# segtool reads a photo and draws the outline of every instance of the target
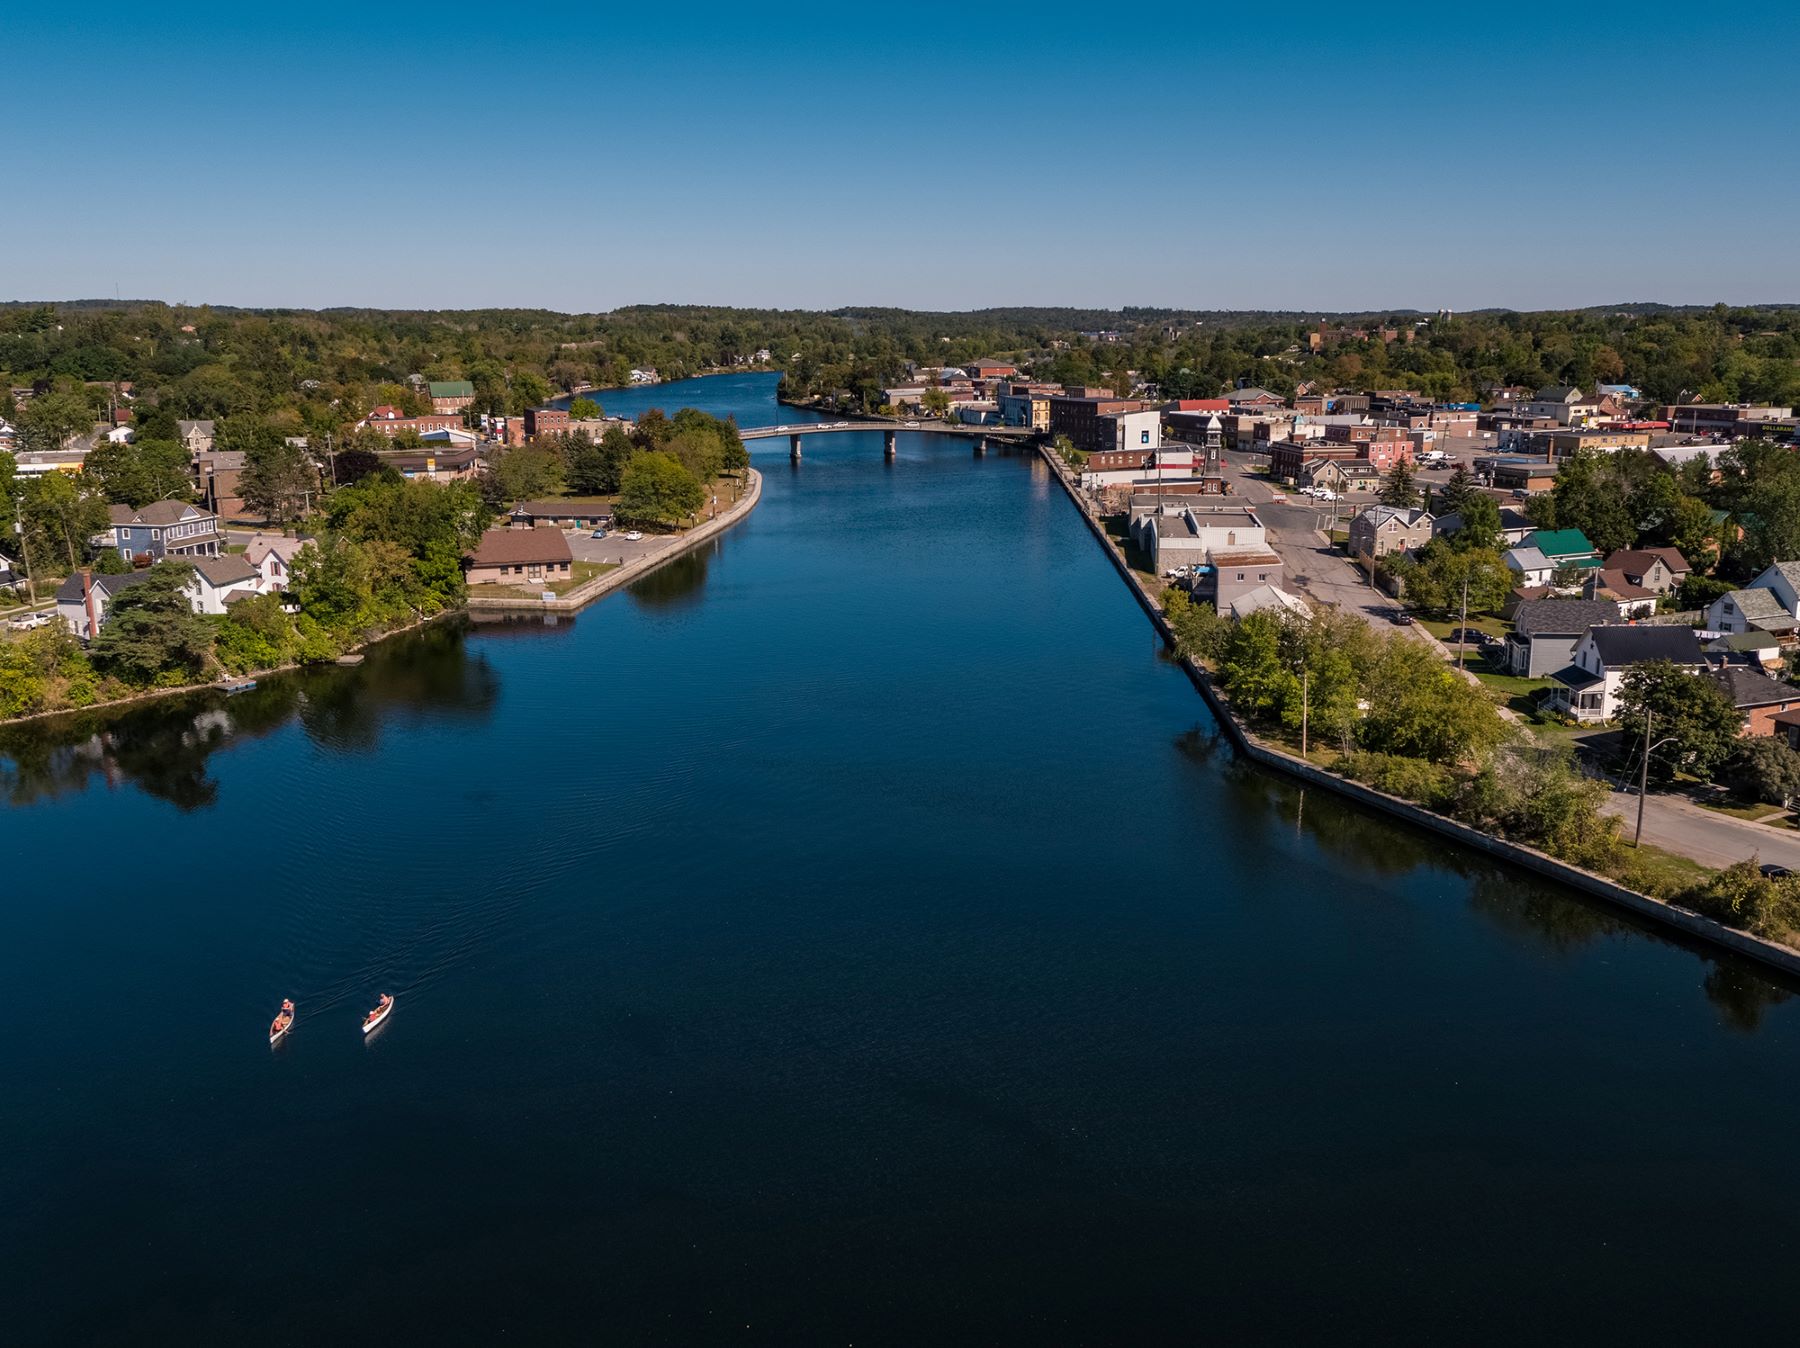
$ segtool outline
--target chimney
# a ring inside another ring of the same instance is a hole
[[[88,625],[88,636],[91,641],[97,635],[98,625],[92,590],[92,575],[91,568],[85,566],[80,569],[81,573],[83,600],[86,612]]]

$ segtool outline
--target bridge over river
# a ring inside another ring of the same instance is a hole
[[[785,437],[790,440],[790,457],[797,461],[802,457],[802,438],[817,435],[879,431],[883,433],[885,457],[892,458],[896,455],[897,437],[902,430],[930,434],[956,435],[974,439],[976,453],[984,453],[990,441],[1022,443],[1031,441],[1037,433],[1028,428],[967,425],[953,423],[913,421],[899,422],[884,420],[849,420],[740,428],[740,436],[745,441]]]

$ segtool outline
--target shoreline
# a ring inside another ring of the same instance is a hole
[[[1689,940],[1711,945],[1758,962],[1794,978],[1800,978],[1800,951],[1725,925],[1707,916],[1628,888],[1611,879],[1522,844],[1502,839],[1403,799],[1332,773],[1266,742],[1238,720],[1227,699],[1213,686],[1210,675],[1190,658],[1177,654],[1176,659],[1208,706],[1236,753],[1263,767],[1277,771],[1492,857],[1558,882]],[[1039,448],[1045,462],[1170,651],[1177,651],[1177,642],[1155,598],[1149,594],[1071,484],[1062,465],[1044,445]]]
[[[383,642],[453,616],[467,616],[476,611],[573,612],[603,597],[614,588],[639,578],[735,524],[761,499],[761,474],[752,468],[749,488],[729,512],[692,529],[678,546],[593,578],[583,586],[553,602],[470,596],[464,603],[386,631],[346,648],[342,656],[359,654]],[[286,664],[174,687],[147,689],[122,698],[109,699],[80,706],[36,712],[0,721],[0,733],[11,727],[99,711],[118,710],[161,699],[214,692],[225,693],[229,684],[333,666],[334,662]]]
[[[724,513],[693,527],[673,546],[593,577],[568,593],[549,600],[511,596],[470,594],[463,606],[465,611],[495,612],[500,611],[573,613],[602,598],[613,590],[647,575],[702,543],[716,537],[748,515],[759,502],[762,492],[762,474],[752,467],[745,470],[748,476],[745,493]]]

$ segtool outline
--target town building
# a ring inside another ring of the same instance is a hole
[[[1706,610],[1705,630],[1728,635],[1757,631],[1769,633],[1785,644],[1792,643],[1800,626],[1800,562],[1776,562],[1743,589],[1733,591],[1715,600]]]
[[[521,529],[503,528],[489,530],[483,534],[475,551],[466,561],[467,579],[471,585],[487,583],[512,584],[532,588],[570,579],[572,574],[572,554],[567,539],[559,529]]]
[[[311,542],[311,538],[294,538],[281,535],[266,535],[259,533],[250,540],[242,555],[245,561],[257,570],[260,577],[259,592],[272,593],[285,591],[292,582],[293,564],[300,551]]]
[[[55,592],[56,612],[72,633],[81,641],[89,641],[104,624],[113,602],[122,591],[148,578],[148,569],[114,575],[76,573],[65,579]]]
[[[1548,700],[1550,706],[1586,723],[1615,719],[1625,676],[1636,665],[1663,660],[1694,672],[1702,671],[1709,663],[1692,629],[1675,626],[1595,626],[1577,642],[1571,664],[1552,675],[1553,687]]]
[[[435,414],[456,414],[473,404],[475,397],[475,389],[472,382],[466,380],[429,382],[428,391]]]
[[[140,508],[118,505],[109,506],[111,526],[110,546],[127,560],[219,556],[225,543],[216,514],[193,504],[164,499]]]
[[[215,423],[212,419],[177,420],[178,434],[183,445],[192,457],[197,457],[212,451],[215,437]]]
[[[1708,674],[1727,695],[1744,719],[1742,734],[1747,737],[1774,736],[1783,730],[1777,719],[1784,713],[1794,712],[1800,721],[1800,688],[1743,664],[1728,664]]]
[[[1378,505],[1367,508],[1350,520],[1347,545],[1352,554],[1367,559],[1404,554],[1424,546],[1432,537],[1433,517],[1426,510],[1415,508],[1410,509]]]
[[[451,446],[446,448],[425,447],[382,452],[379,456],[383,464],[393,468],[407,479],[421,478],[436,481],[456,481],[473,479],[481,468],[480,452],[475,448]]]
[[[1518,677],[1545,678],[1572,663],[1576,644],[1592,627],[1618,624],[1620,619],[1615,607],[1607,602],[1584,599],[1546,598],[1519,603],[1512,616],[1512,627],[1505,638],[1504,657],[1507,673]]]
[[[1160,412],[1145,409],[1139,401],[1108,396],[1093,396],[1084,394],[1055,396],[1049,399],[1049,433],[1054,436],[1064,436],[1079,450],[1086,452],[1131,448],[1153,449],[1161,444]]]
[[[212,450],[198,454],[194,459],[194,479],[203,505],[222,520],[244,514],[245,504],[238,486],[245,464],[244,452]]]
[[[227,610],[227,603],[234,598],[261,593],[263,588],[262,573],[240,554],[227,554],[216,556],[200,556],[189,559],[196,573],[189,587],[190,603],[196,613],[222,616]]]
[[[1601,412],[1600,400],[1584,395],[1579,388],[1571,386],[1550,386],[1538,390],[1534,397],[1520,409],[1526,417],[1550,420],[1561,426],[1581,426]]]
[[[1616,550],[1604,559],[1603,570],[1621,574],[1632,583],[1661,596],[1682,585],[1693,569],[1677,548],[1670,547]]]
[[[525,428],[527,437],[533,439],[548,435],[566,433],[569,427],[569,413],[566,408],[545,408],[527,409],[525,416]]]
[[[553,527],[560,529],[589,529],[609,527],[614,519],[612,506],[599,502],[564,500],[521,501],[508,513],[511,528]]]

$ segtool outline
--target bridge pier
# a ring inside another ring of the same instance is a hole
[[[985,456],[988,445],[987,437],[983,436],[975,438],[974,447],[974,455],[977,457]]]
[[[802,456],[802,436],[798,433],[789,435],[790,443],[790,460],[795,463],[801,462]]]
[[[897,431],[890,429],[884,431],[884,459],[891,460],[896,459],[897,449]]]

